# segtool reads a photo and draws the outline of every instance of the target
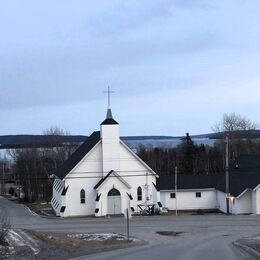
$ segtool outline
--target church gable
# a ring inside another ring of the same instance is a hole
[[[120,160],[125,163],[121,163],[120,165],[120,169],[122,172],[127,171],[125,172],[134,171],[146,171],[151,173],[155,176],[158,177],[158,175],[136,154],[122,141],[120,139]]]
[[[102,158],[102,145],[100,140],[75,166],[65,178],[70,178],[72,173],[73,177],[81,177],[86,176],[85,173],[88,176],[97,177],[97,178],[101,175],[102,177],[102,171],[103,171],[101,162]]]
[[[100,140],[100,132],[98,131],[94,132],[87,138],[87,139],[63,164],[58,168],[54,174],[59,178],[62,179],[64,179],[71,170],[81,161],[84,156],[88,154],[91,150]]]

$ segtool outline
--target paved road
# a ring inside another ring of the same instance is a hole
[[[242,237],[250,236],[260,234],[260,216],[241,216],[207,215],[197,216],[187,215],[181,216],[167,216],[135,217],[130,220],[130,227],[131,235],[138,238],[150,242],[145,246],[113,251],[80,258],[78,259],[157,259],[161,258],[166,259],[219,259],[223,260],[242,259],[251,259],[247,254],[232,246],[232,241]],[[68,219],[54,218],[43,218],[32,214],[27,208],[22,205],[14,203],[0,197],[0,210],[5,210],[10,217],[14,228],[34,229],[41,231],[70,232],[80,233],[93,232],[114,232],[126,234],[126,224],[124,218],[72,218]],[[183,233],[176,237],[158,235],[156,231],[177,231]]]

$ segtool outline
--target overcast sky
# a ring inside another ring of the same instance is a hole
[[[41,134],[43,129],[53,126],[57,126],[73,134],[88,134],[99,129],[99,125],[105,116],[107,104],[106,96],[103,92],[109,84],[116,93],[112,95],[112,108],[115,119],[120,123],[121,135],[182,135],[186,133],[195,134],[212,132],[212,126],[222,118],[223,113],[235,112],[249,118],[259,124],[260,118],[260,0],[210,0],[126,1],[46,0],[42,1],[28,0],[9,0],[0,2],[0,134]]]

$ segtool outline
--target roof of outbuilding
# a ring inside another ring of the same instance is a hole
[[[259,183],[260,185],[260,172],[258,173],[248,173],[248,174],[236,172],[232,171],[234,172],[230,172],[229,181],[229,187],[230,193],[231,195],[236,197],[240,195],[241,193],[247,189],[254,189]],[[220,190],[224,192],[225,192],[225,174],[221,174],[220,178],[216,184],[216,189]]]
[[[200,189],[211,188],[215,188],[215,179],[216,179],[215,175],[193,175],[179,174],[177,178],[177,185],[178,189]],[[175,177],[173,176],[160,176],[158,180],[157,181],[157,189],[160,190],[173,190],[175,187]]]
[[[244,156],[240,156],[239,160],[235,163],[236,165],[234,165],[235,170],[239,172],[254,173],[260,173],[260,155],[242,155]],[[236,167],[237,164],[238,167]]]
[[[79,146],[77,150],[58,168],[54,174],[61,179],[63,179],[78,163],[100,140],[100,133],[101,132],[97,131],[91,134],[83,144]]]
[[[241,156],[237,162],[238,167],[230,170],[229,177],[229,186],[230,194],[236,197],[240,194],[247,189],[253,189],[260,184],[260,156],[255,155],[253,156]],[[225,173],[219,173],[221,174],[207,175],[191,175],[179,174],[177,182],[178,189],[187,189],[185,190],[194,189],[198,189],[215,188],[221,191],[225,192]],[[157,190],[174,190],[175,186],[175,181],[174,176],[160,176],[157,182]]]

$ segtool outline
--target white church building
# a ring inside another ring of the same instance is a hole
[[[92,133],[87,139],[68,159],[55,173],[55,179],[53,185],[53,195],[51,204],[57,216],[63,217],[89,215],[102,216],[119,214],[123,214],[128,207],[132,212],[136,212],[145,208],[153,211],[157,204],[157,199],[156,180],[159,176],[145,163],[125,144],[120,140],[119,133],[119,125],[113,118],[111,108],[108,107],[106,119],[100,124],[100,131]]]

